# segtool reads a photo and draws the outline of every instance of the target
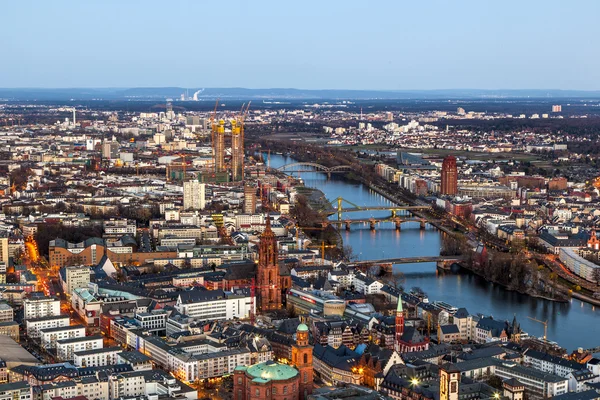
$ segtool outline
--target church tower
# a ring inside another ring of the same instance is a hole
[[[445,365],[441,366],[439,372],[440,376],[439,399],[442,400],[459,400],[459,392],[460,372],[454,365],[450,364]]]
[[[401,341],[404,331],[404,315],[401,295],[398,296],[398,302],[395,319],[395,336],[394,349],[398,352],[402,352],[402,346]]]
[[[256,284],[257,288],[257,307],[260,312],[265,312],[278,309],[282,307],[281,292],[278,286],[280,280],[279,273],[278,256],[277,241],[271,227],[270,218],[267,214],[266,225],[265,229],[260,238],[259,247],[259,260],[257,270]]]
[[[303,324],[298,325],[296,332],[296,343],[292,345],[292,363],[298,370],[300,375],[299,388],[299,399],[302,400],[307,399],[312,392],[313,386],[313,362],[312,358],[313,354],[313,347],[309,345],[309,331],[307,325]]]

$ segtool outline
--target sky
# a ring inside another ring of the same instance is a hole
[[[600,53],[598,49],[600,0],[508,0],[498,1],[476,0],[238,0],[84,0],[2,1],[0,12],[0,87],[72,88],[77,87],[158,87],[173,86],[193,88],[213,87],[396,90],[462,89],[565,89],[600,90]]]

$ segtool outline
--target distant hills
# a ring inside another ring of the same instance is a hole
[[[213,100],[217,98],[225,99],[246,100],[253,99],[282,101],[287,100],[381,100],[474,99],[533,98],[537,99],[568,98],[600,99],[600,91],[564,90],[553,89],[549,90],[535,89],[529,90],[490,90],[468,89],[426,90],[386,91],[380,90],[311,90],[287,88],[258,89],[236,88],[214,88],[147,87],[143,88],[57,88],[53,89],[39,88],[0,88],[0,100],[7,101],[48,101],[57,100],[61,101],[70,100],[162,100],[171,99],[178,102],[182,93],[191,98],[198,91],[198,100]]]

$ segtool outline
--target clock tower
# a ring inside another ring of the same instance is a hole
[[[307,325],[302,323],[297,327],[296,334],[296,343],[292,345],[292,363],[298,370],[300,375],[299,388],[299,399],[302,400],[307,399],[312,392],[313,386],[313,362],[312,358],[313,354],[313,347],[309,345],[309,331]]]
[[[440,393],[439,400],[459,400],[459,394],[460,372],[455,366],[450,364],[447,364],[440,367]]]

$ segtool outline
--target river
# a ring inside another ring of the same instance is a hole
[[[402,271],[406,277],[405,287],[409,289],[418,286],[427,293],[430,301],[440,300],[458,307],[464,307],[472,314],[481,313],[495,318],[512,320],[514,314],[522,328],[531,335],[542,337],[544,330],[543,325],[526,317],[532,317],[541,321],[548,320],[548,339],[556,342],[570,351],[579,347],[588,348],[600,346],[600,310],[586,303],[573,299],[568,303],[558,303],[530,297],[506,290],[466,271],[455,273],[438,273],[434,263],[394,265],[394,269]],[[352,246],[354,252],[361,260],[397,257],[428,256],[439,256],[441,241],[441,232],[427,224],[426,230],[421,230],[418,223],[404,223],[400,232],[396,231],[392,223],[379,223],[375,231],[371,231],[368,225],[353,224],[350,231],[340,230],[345,244]],[[361,184],[353,184],[338,178],[327,179],[325,174],[317,172],[304,172],[299,174],[306,186],[320,189],[330,201],[340,196],[359,206],[392,205],[389,201]],[[297,161],[289,157],[271,154],[270,159],[270,166],[275,168]],[[349,214],[347,218],[351,219],[387,216],[388,212],[357,212]]]

